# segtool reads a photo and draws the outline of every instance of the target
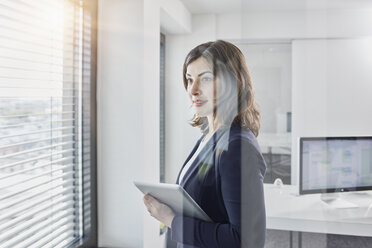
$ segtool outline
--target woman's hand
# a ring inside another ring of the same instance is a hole
[[[148,194],[146,194],[143,199],[143,200],[150,215],[166,225],[166,226],[171,227],[171,224],[175,214],[171,208],[155,199],[155,198]]]

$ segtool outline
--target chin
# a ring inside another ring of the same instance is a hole
[[[210,111],[207,109],[202,108],[198,108],[194,107],[194,113],[198,115],[200,117],[206,117],[211,114],[212,114],[213,110],[210,110]]]
[[[195,111],[195,114],[199,116],[200,117],[206,117],[210,114],[209,113],[202,111]]]

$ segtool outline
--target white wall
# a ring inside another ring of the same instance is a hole
[[[132,179],[143,179],[144,159],[143,108],[144,104],[143,81],[143,5],[142,1],[110,0],[99,1],[98,64],[97,98],[98,102],[98,175],[98,245],[104,247],[143,247],[143,206],[140,196],[133,186]]]
[[[161,247],[165,236],[159,237],[159,222],[152,218],[145,209],[141,194],[133,184],[133,180],[159,181],[159,65],[160,28],[172,34],[172,27],[189,33],[191,29],[191,16],[179,1],[159,0],[99,0],[98,54],[97,86],[98,148],[98,246],[103,247]],[[161,19],[161,12],[167,16],[166,20]]]
[[[297,40],[293,42],[293,85],[292,98],[295,103],[293,107],[293,127],[292,140],[293,144],[298,144],[298,137],[347,136],[363,136],[372,134],[372,100],[371,96],[372,90],[372,39],[365,39],[361,39],[311,40]],[[293,163],[298,164],[298,147],[293,145]],[[293,166],[292,177],[297,178],[297,168]]]
[[[184,58],[193,47],[203,42],[219,39],[224,39],[232,41],[254,41],[259,42],[263,41],[288,40],[293,41],[307,39],[316,39],[320,38],[335,39],[352,38],[372,35],[372,10],[327,10],[266,12],[262,11],[221,14],[207,14],[193,15],[193,32],[189,35],[169,35],[166,39],[166,102],[168,102],[166,109],[166,181],[175,182],[179,170],[194,144],[200,133],[197,128],[190,127],[186,122],[190,116],[188,109],[189,104],[182,85],[182,66]],[[347,126],[334,121],[335,116],[328,112],[327,123],[332,124],[338,134],[351,133]],[[292,124],[292,154],[297,153],[295,140],[304,134],[298,124]],[[307,110],[302,104],[298,97],[299,92],[292,91],[292,109],[296,108],[296,114]],[[355,110],[353,117],[364,123],[369,123],[370,120],[367,113],[362,114],[359,110]],[[297,184],[297,167],[296,156],[292,156],[292,184]],[[349,70],[358,71],[359,64],[350,64]],[[351,109],[359,109],[357,102],[350,102]],[[326,95],[332,98],[332,103],[341,100],[334,95]],[[365,87],[357,87],[354,91],[364,93]],[[293,58],[300,56],[297,49],[293,49]],[[294,112],[292,118],[295,123],[297,118]],[[321,130],[325,125],[315,125]],[[298,81],[292,81],[293,88]],[[333,82],[326,87],[334,87]],[[361,133],[367,134],[365,127]],[[310,94],[305,91],[301,94]],[[345,84],[347,82],[343,81],[339,83]],[[296,69],[292,67],[292,73]],[[326,72],[333,73],[333,71]]]
[[[250,12],[244,13],[243,17],[235,16],[242,19],[242,38],[247,39],[287,39],[308,38],[355,37],[371,35],[372,31],[371,18],[372,10],[360,10],[356,9],[350,10],[334,10],[327,9],[323,10],[299,11],[265,12]]]

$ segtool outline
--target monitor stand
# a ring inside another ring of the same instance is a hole
[[[342,199],[338,193],[322,193],[320,196],[321,200],[328,206],[332,208],[338,209],[353,208],[358,208],[358,205],[355,204],[346,200]]]

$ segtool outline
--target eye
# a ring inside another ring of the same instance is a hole
[[[193,81],[191,78],[187,78],[187,84],[191,84]]]
[[[203,82],[209,82],[213,81],[213,78],[211,77],[204,77],[200,80]]]

